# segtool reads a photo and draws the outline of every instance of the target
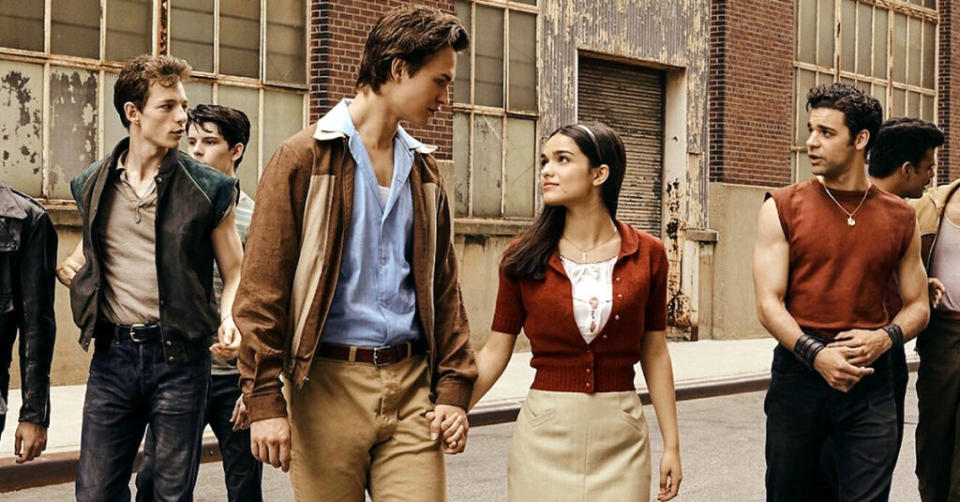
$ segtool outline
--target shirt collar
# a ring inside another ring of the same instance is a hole
[[[344,98],[317,122],[314,134],[314,138],[320,141],[326,141],[337,138],[348,138],[354,134],[356,130],[348,109],[352,99]],[[409,150],[425,154],[431,154],[438,148],[433,145],[426,145],[412,137],[402,126],[398,125],[395,139],[399,139],[404,146]]]
[[[28,216],[26,212],[16,199],[15,195],[10,187],[2,182],[0,182],[0,216],[17,219],[24,219]]]

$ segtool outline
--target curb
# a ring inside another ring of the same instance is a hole
[[[15,457],[0,458],[0,494],[18,490],[74,481],[76,476],[79,455],[79,451],[68,451],[43,455],[30,463],[22,465],[15,464]],[[769,371],[763,373],[712,380],[686,383],[676,387],[676,400],[681,401],[724,396],[766,390],[770,381]],[[493,403],[476,408],[468,414],[469,421],[472,427],[500,424],[515,421],[524,399],[518,399]],[[222,461],[217,440],[208,438],[202,443],[201,463]],[[649,393],[645,390],[637,393],[643,405],[650,404]],[[909,372],[915,372],[919,366],[919,360],[908,361]],[[140,463],[141,454],[138,453],[134,466],[134,473]]]

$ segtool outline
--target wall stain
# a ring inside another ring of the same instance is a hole
[[[70,198],[70,193],[67,184],[70,180],[96,159],[97,150],[97,77],[95,73],[82,70],[61,70],[52,72],[50,88],[51,111],[50,134],[52,138],[57,138],[57,142],[51,145],[51,167],[48,171],[48,188],[51,196],[59,198]]]
[[[42,167],[41,161],[42,145],[42,119],[40,98],[35,90],[40,87],[40,82],[34,82],[32,77],[19,70],[10,70],[0,76],[0,135],[3,139],[0,152],[3,160],[0,171],[7,182],[16,184],[34,195],[39,195],[40,185],[39,177]]]

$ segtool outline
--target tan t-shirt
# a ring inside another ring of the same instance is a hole
[[[137,194],[134,188],[128,181],[123,163],[126,153],[120,156],[116,169],[120,172],[105,188],[95,230],[101,249],[100,253],[104,280],[102,289],[103,295],[100,305],[100,317],[112,322],[126,325],[159,321],[159,294],[157,277],[155,224],[157,203],[157,187],[153,180],[142,197]]]

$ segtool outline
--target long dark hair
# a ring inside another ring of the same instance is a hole
[[[562,206],[545,206],[533,224],[511,244],[504,254],[502,264],[508,277],[513,279],[532,278],[538,280],[543,279],[546,267],[551,256],[556,249],[565,224],[566,208]],[[609,169],[609,175],[601,188],[601,200],[613,218],[616,214],[619,194],[626,166],[626,154],[622,140],[613,129],[599,122],[565,125],[552,132],[548,138],[558,134],[571,138],[588,158],[592,169],[606,163]]]

